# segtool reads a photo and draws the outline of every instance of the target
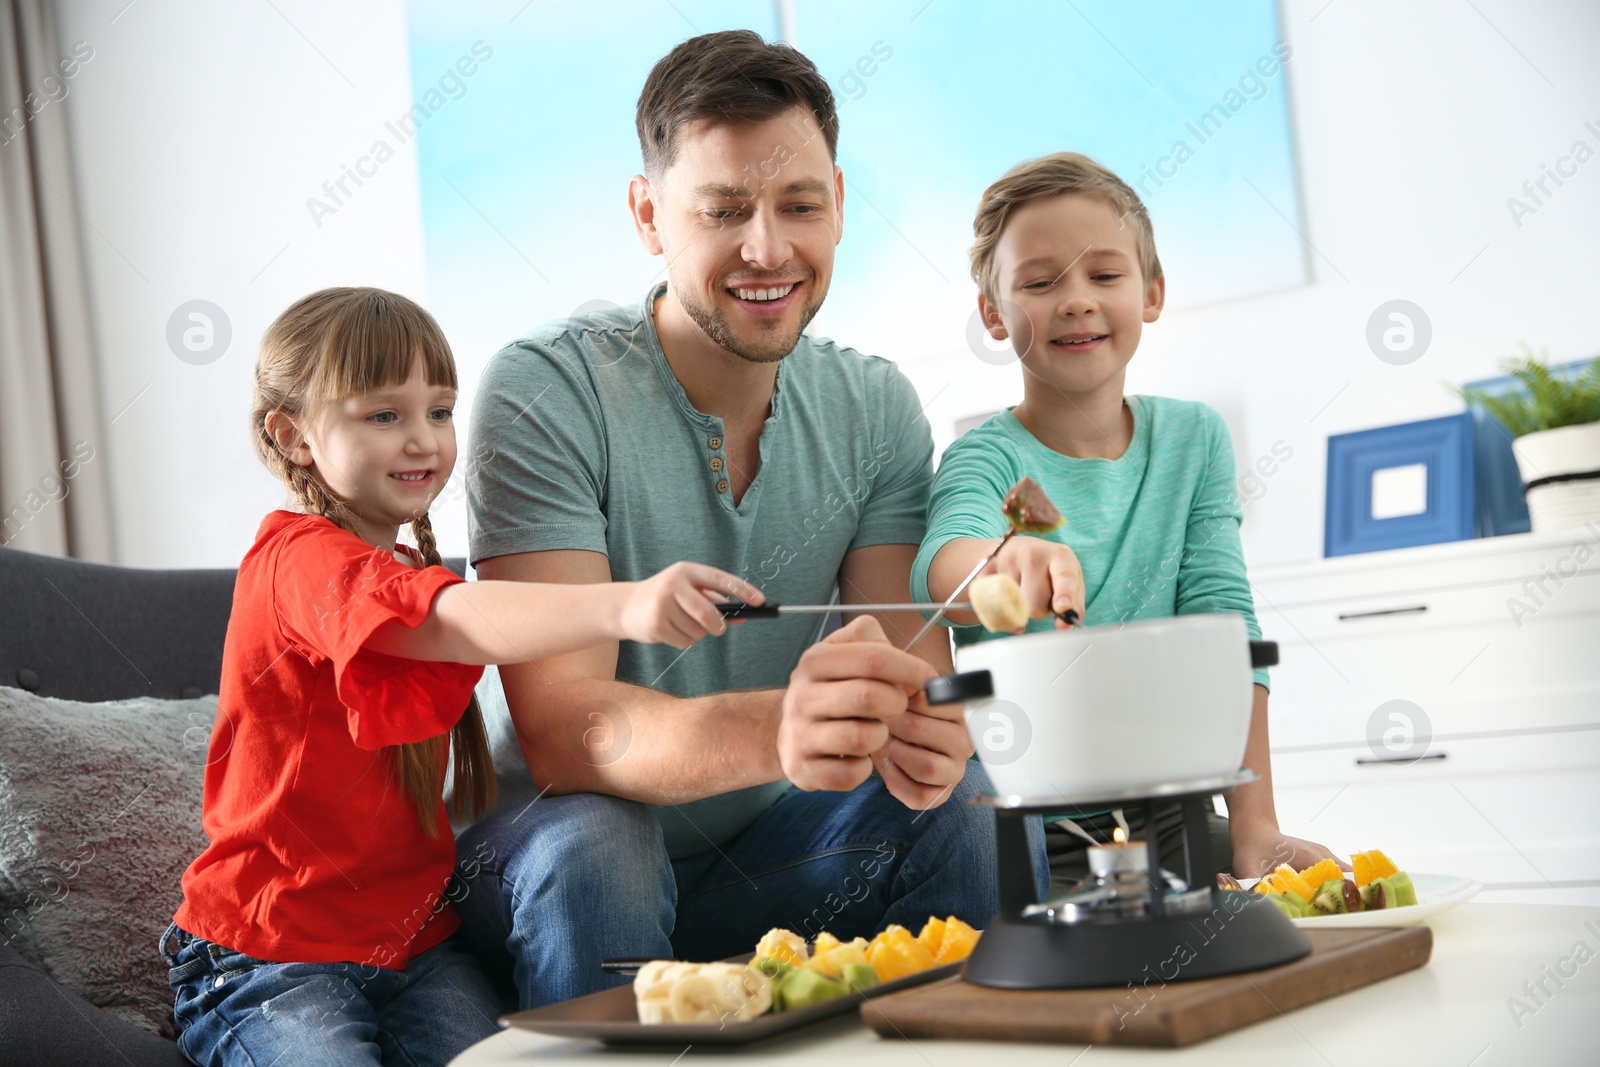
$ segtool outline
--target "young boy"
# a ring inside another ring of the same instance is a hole
[[[932,489],[928,528],[912,573],[915,596],[943,601],[1005,531],[1000,500],[1018,477],[1033,476],[1069,522],[1048,535],[1014,537],[988,569],[1017,579],[1030,605],[1029,632],[1066,626],[1053,615],[1073,606],[1091,627],[1182,614],[1235,612],[1244,616],[1252,639],[1259,636],[1238,533],[1241,516],[1229,435],[1219,415],[1204,404],[1147,396],[1124,397],[1124,377],[1145,323],[1157,321],[1166,291],[1148,214],[1133,190],[1108,170],[1079,153],[1058,153],[1019,164],[986,190],[978,207],[971,261],[983,323],[993,338],[1011,340],[1023,368],[1024,400],[966,434],[945,452]],[[1299,869],[1331,854],[1321,845],[1286,836],[1278,828],[1270,779],[1266,672],[1258,669],[1245,765],[1260,778],[1228,796],[1229,821],[1214,817],[1212,849],[1222,868],[1248,878],[1286,862]],[[1055,893],[1085,876],[1084,837],[1054,823],[1047,833]],[[1167,868],[1182,870],[1181,815],[1176,803],[1158,814],[1156,830]],[[971,615],[950,618],[958,645],[1006,635],[985,633]],[[1097,840],[1109,840],[1114,820],[1108,812],[1074,821]]]

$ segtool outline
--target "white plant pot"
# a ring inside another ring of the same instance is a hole
[[[1590,522],[1600,523],[1600,421],[1528,434],[1513,440],[1513,451],[1523,482],[1533,530],[1537,532],[1578,527]]]

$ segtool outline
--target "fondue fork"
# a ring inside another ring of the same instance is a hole
[[[968,587],[998,554],[1005,545],[1018,531],[1014,526],[1006,532],[997,544],[969,573],[934,614],[905,646],[903,650],[909,651],[920,639],[950,611],[961,611],[970,610],[970,604],[956,602]],[[1069,626],[1077,624],[1080,618],[1078,611],[1069,607],[1066,611],[1056,613],[1056,617],[1061,619]]]
[[[1017,531],[1014,526],[1009,528],[994,548],[983,557],[951,594],[947,600],[904,647],[906,651],[915,646],[919,640],[951,610],[963,610],[957,606],[956,601],[972,582],[995,557]]]
[[[789,604],[768,602],[757,606],[748,605],[736,600],[714,604],[725,619],[769,618],[784,614],[798,613],[805,614],[824,614],[834,612],[864,612],[946,610],[971,610],[971,605],[967,603],[941,605],[935,602],[867,604],[842,603],[820,604]]]

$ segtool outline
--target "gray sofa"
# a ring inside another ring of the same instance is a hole
[[[154,722],[175,707],[190,717],[217,688],[235,577],[234,570],[146,570],[84,563],[0,547],[0,685],[10,690],[1,715],[22,716],[29,694],[41,699],[42,718],[60,712],[64,721],[104,726],[112,732],[83,732],[83,738],[112,738],[118,751],[82,754],[116,770],[140,755],[138,734],[186,737],[196,731]],[[56,912],[19,906],[30,871],[6,868],[5,852],[0,854],[0,1060],[6,1064],[173,1065],[185,1063],[171,1040],[151,1031],[148,1014],[136,1024],[102,983],[75,989],[70,975],[48,973],[52,945],[39,939],[66,928],[47,922]],[[0,800],[10,804],[0,839],[27,844],[42,835],[74,824],[74,811],[16,811],[30,797],[58,795],[37,788],[41,777],[70,797],[77,760],[62,758],[53,774],[31,765],[11,740],[0,751]],[[182,784],[165,805],[136,802],[115,817],[122,842],[146,836],[200,841],[198,786],[204,762],[187,768],[148,770],[142,799],[154,781]],[[94,915],[92,894],[115,894],[119,871],[135,882],[136,868],[123,866],[102,841],[92,877],[60,876],[61,896],[79,915]],[[172,914],[163,904],[131,931],[75,928],[78,938],[128,937],[125,954],[151,963],[135,980],[145,985],[161,982],[154,944]],[[12,720],[10,738],[48,724]],[[125,717],[152,708],[148,732]],[[164,994],[162,988],[140,988],[148,1003]],[[139,766],[126,766],[127,781],[138,785]],[[99,960],[105,945],[79,952]],[[445,561],[456,573],[464,573],[464,560]],[[160,699],[133,704],[132,697]]]

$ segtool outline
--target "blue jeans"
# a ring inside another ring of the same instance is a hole
[[[930,915],[955,915],[982,927],[999,909],[994,820],[991,810],[970,806],[969,799],[991,787],[975,761],[946,803],[925,813],[907,809],[875,776],[849,793],[789,791],[731,843],[692,857],[669,862],[658,821],[642,804],[592,793],[544,798],[490,815],[458,836],[459,869],[470,890],[458,904],[464,938],[508,995],[513,982],[522,1009],[568,999],[630,980],[600,972],[600,960],[619,957],[674,958],[707,962],[750,951],[764,932],[778,925],[811,937],[825,929],[844,939],[871,934],[894,922],[918,932]],[[1030,819],[1029,838],[1043,895],[1048,879],[1042,830]]]
[[[159,943],[175,996],[175,1016],[182,1030],[178,1047],[189,1060],[204,1067],[317,1064],[340,1065],[444,1065],[472,1044],[500,1031],[495,1018],[506,1009],[471,955],[451,939],[413,958],[403,971],[349,963],[283,963],[263,961],[187,933],[172,924]]]

